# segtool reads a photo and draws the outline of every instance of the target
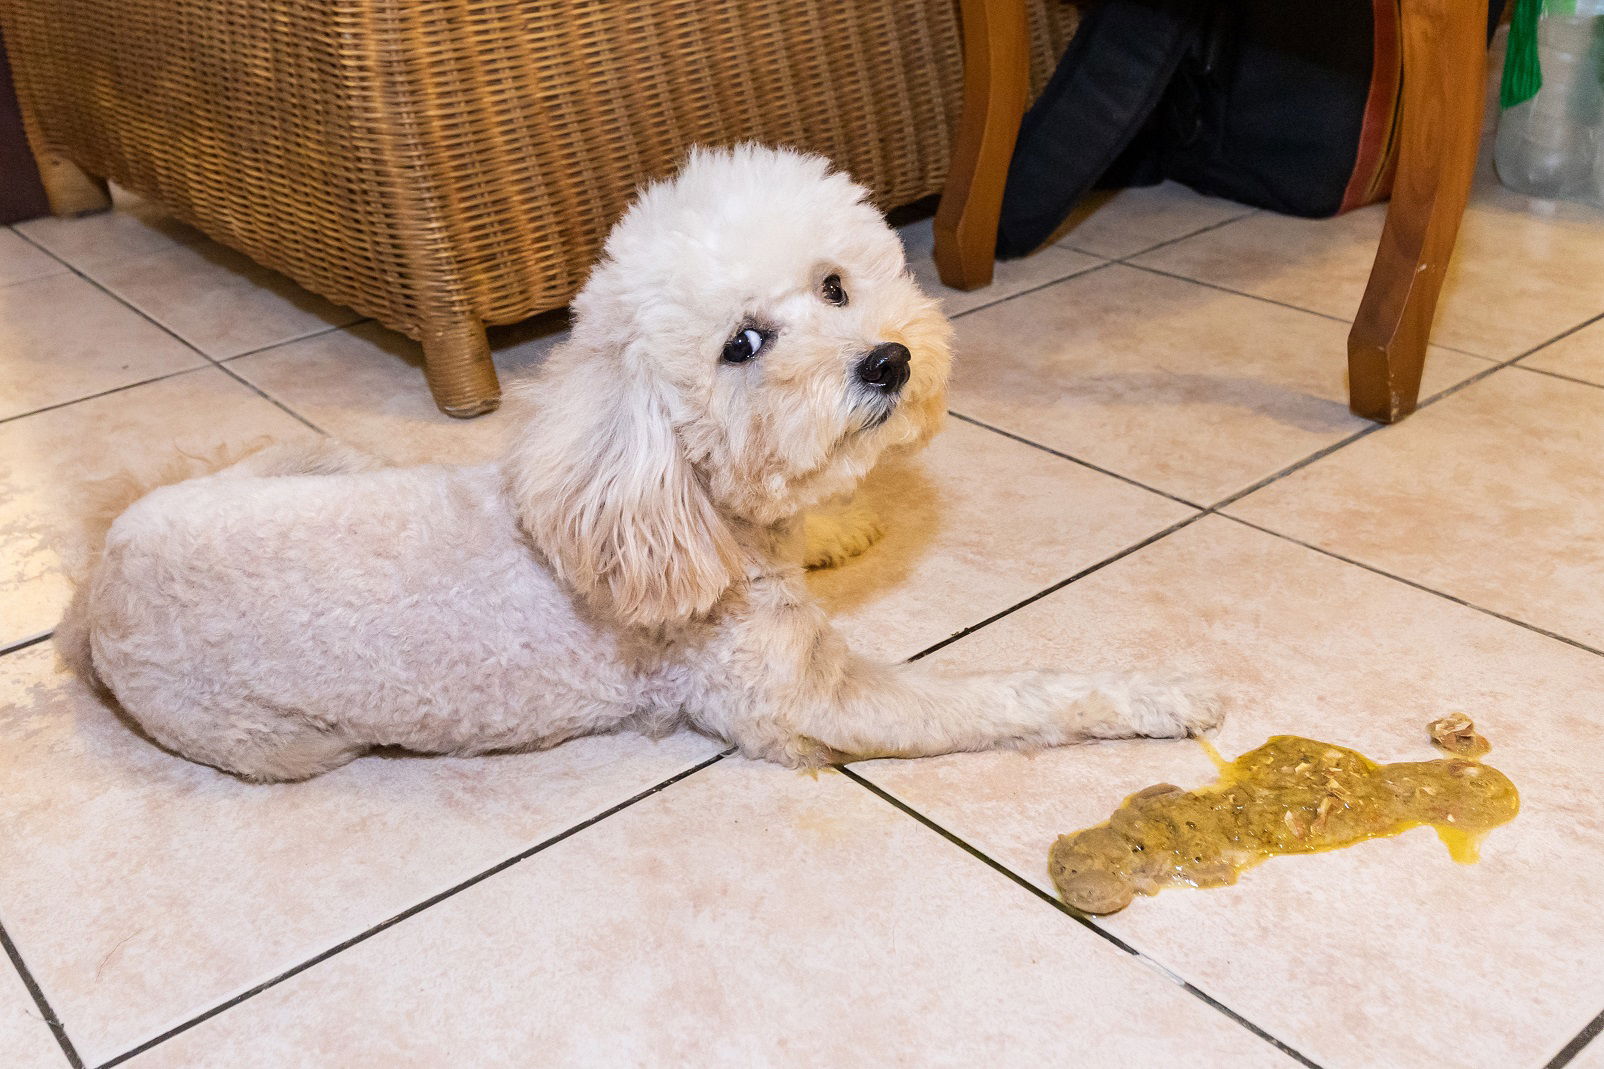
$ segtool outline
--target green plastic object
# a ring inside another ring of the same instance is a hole
[[[1505,109],[1521,104],[1535,96],[1543,84],[1537,48],[1537,23],[1542,11],[1543,0],[1515,0],[1508,35],[1500,93],[1500,106]]]
[[[1577,0],[1514,0],[1500,91],[1500,107],[1506,109],[1525,102],[1535,96],[1542,86],[1541,67],[1538,54],[1537,23],[1542,16],[1567,17],[1575,14]]]

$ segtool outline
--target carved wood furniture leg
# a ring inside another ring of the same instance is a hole
[[[1369,282],[1349,337],[1350,406],[1356,414],[1384,423],[1394,422],[1414,411],[1436,304],[1471,186],[1478,149],[1484,100],[1486,33],[1485,10],[1463,0],[1400,0],[1403,69],[1399,158],[1392,197]]]
[[[941,281],[954,288],[967,291],[991,283],[999,213],[1014,144],[1027,101],[1029,69],[1027,20],[1023,0],[961,0],[964,60],[964,102],[948,176],[934,224],[935,258]]]
[[[466,419],[494,410],[500,402],[500,388],[483,326],[474,318],[463,319],[426,328],[420,340],[424,351],[426,378],[435,403],[447,415]]]
[[[106,179],[90,175],[66,158],[52,153],[40,153],[36,157],[39,173],[53,215],[65,217],[83,215],[107,210],[113,207]]]

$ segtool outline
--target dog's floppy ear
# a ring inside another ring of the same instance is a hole
[[[646,377],[621,366],[621,354],[590,350],[576,342],[553,354],[546,375],[518,390],[521,422],[509,454],[507,477],[522,526],[556,574],[597,609],[631,624],[651,627],[698,616],[710,609],[735,578],[739,565],[734,538],[683,450],[666,405]]]

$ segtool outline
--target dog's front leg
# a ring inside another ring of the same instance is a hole
[[[875,510],[857,494],[829,502],[806,514],[803,521],[804,563],[810,569],[835,567],[847,560],[864,552],[882,536],[883,529]]]
[[[879,665],[859,660],[850,667],[837,693],[793,706],[792,713],[805,754],[815,742],[834,760],[922,756],[999,748],[1033,749],[1099,739],[1138,737],[1172,738],[1195,734],[1216,726],[1221,718],[1216,702],[1174,682],[1127,675],[1080,675],[1042,671],[984,674],[945,674],[916,665]]]
[[[742,626],[739,650],[723,649],[719,659],[726,673],[690,706],[693,721],[736,744],[744,754],[802,766],[875,757],[914,757],[998,748],[1033,749],[1091,740],[1142,736],[1168,738],[1200,733],[1217,725],[1223,717],[1214,698],[1172,680],[1120,674],[1078,675],[1058,672],[956,673],[921,664],[879,664],[851,653],[814,607],[795,604]]]

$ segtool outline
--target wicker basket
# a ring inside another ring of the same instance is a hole
[[[466,416],[494,407],[499,392],[482,329],[565,304],[580,283],[609,226],[641,179],[666,172],[691,144],[756,139],[822,151],[871,187],[886,206],[917,200],[941,188],[960,97],[959,34],[953,0],[754,0],[744,3],[493,0],[0,0],[0,11],[31,139],[49,177],[64,165],[124,185],[304,286],[422,341],[434,399],[445,411]],[[1072,23],[1060,0],[1034,0],[1034,76],[1041,84]]]

